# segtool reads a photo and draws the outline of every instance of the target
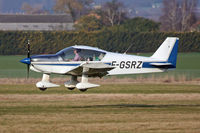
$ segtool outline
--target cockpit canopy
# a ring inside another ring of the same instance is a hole
[[[73,47],[69,47],[67,48],[66,48],[62,50],[55,54],[51,55],[39,55],[33,56],[31,57],[31,61],[40,62],[50,62],[67,61],[74,61],[75,55],[74,51],[76,50],[79,56],[80,56],[80,60],[77,61],[101,61],[104,57],[106,53],[102,50],[97,49],[96,51],[94,47],[94,49],[90,47],[86,48],[79,48]]]
[[[105,55],[107,53],[103,52],[90,49],[83,49],[71,47],[68,48],[64,49],[58,52],[56,55],[60,56],[64,61],[73,61],[73,60],[75,56],[74,50],[75,52],[75,49],[80,57],[80,61],[101,61]]]

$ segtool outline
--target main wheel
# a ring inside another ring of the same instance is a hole
[[[42,91],[44,91],[48,88],[38,88]]]
[[[87,91],[87,89],[80,89],[81,92],[83,92]]]
[[[67,89],[71,90],[74,90],[76,88],[74,87],[72,87]]]

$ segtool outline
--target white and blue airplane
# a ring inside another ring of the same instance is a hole
[[[70,75],[72,79],[63,84],[69,89],[72,90],[75,88],[79,89],[81,91],[85,91],[90,88],[97,87],[100,85],[89,83],[88,80],[89,77],[102,77],[108,75],[133,74],[149,73],[160,72],[164,72],[168,70],[171,70],[176,68],[177,55],[179,38],[173,37],[168,37],[151,57],[148,57],[124,54],[109,52],[98,48],[86,46],[72,46],[64,49],[52,55],[42,55],[30,56],[30,47],[28,44],[28,58],[21,60],[21,62],[27,64],[29,72],[29,67],[32,71],[43,73],[43,77],[41,81],[36,84],[39,89],[44,91],[48,88],[55,87],[59,87],[59,85],[50,82],[49,78],[51,74]],[[78,52],[79,60],[74,60],[75,56]],[[76,78],[80,76],[82,81],[79,82]]]

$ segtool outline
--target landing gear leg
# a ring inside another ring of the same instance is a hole
[[[87,75],[84,73],[88,70],[83,68],[83,74],[81,79],[81,83],[88,83],[88,75]],[[82,88],[84,89],[78,89],[82,92],[88,91],[87,90],[87,88]]]
[[[71,79],[71,80],[64,83],[65,87],[66,87],[70,90],[76,89],[75,88],[77,83],[79,83],[77,79],[77,76],[73,76],[72,74]]]
[[[58,87],[60,86],[52,83],[51,84],[49,80],[50,78],[50,74],[43,74],[42,81],[41,81],[36,84],[36,88],[37,86],[41,91],[45,91],[47,88],[54,87]]]
[[[92,84],[88,82],[88,77],[87,73],[89,70],[89,68],[83,67],[83,72],[81,80],[82,81],[75,86],[79,89],[79,90],[83,92],[87,90],[89,88],[97,87],[100,86],[96,84]]]
[[[50,76],[49,74],[43,74],[42,81],[40,82],[49,82]],[[42,91],[44,91],[48,88],[44,86],[46,85],[40,85],[40,87],[37,87]],[[39,83],[38,81],[37,85]]]

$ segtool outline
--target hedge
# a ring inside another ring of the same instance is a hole
[[[31,54],[50,54],[55,53],[64,48],[69,46],[76,45],[87,45],[101,48],[105,50],[116,52],[124,52],[132,43],[133,45],[129,51],[129,52],[133,53],[144,52],[154,52],[165,39],[166,37],[171,36],[175,36],[180,38],[179,45],[179,52],[200,52],[200,33],[196,32],[180,33],[174,33],[152,32],[137,32],[117,31],[113,31],[106,29],[102,31],[88,32],[30,32],[8,31],[0,31],[0,55],[19,55],[26,54],[26,46],[28,38],[31,43]]]

